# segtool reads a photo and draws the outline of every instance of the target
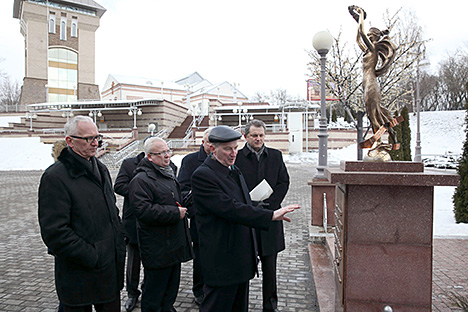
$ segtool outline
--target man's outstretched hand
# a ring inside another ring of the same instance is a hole
[[[274,211],[272,220],[274,221],[278,221],[283,220],[289,222],[291,222],[291,219],[287,217],[286,218],[286,214],[300,208],[300,207],[301,206],[292,204]]]

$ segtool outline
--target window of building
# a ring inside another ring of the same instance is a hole
[[[78,19],[76,17],[72,17],[71,30],[71,37],[77,37],[78,35]]]
[[[56,26],[55,28],[56,22],[55,14],[52,12],[50,12],[49,17],[49,33],[55,33],[56,31]]]
[[[49,102],[69,102],[77,100],[78,70],[78,54],[70,49],[60,48],[49,48],[49,57],[48,78]]]
[[[61,18],[60,29],[60,39],[63,40],[67,40],[67,19],[63,17]]]

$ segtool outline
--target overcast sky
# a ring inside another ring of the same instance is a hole
[[[290,95],[306,98],[307,64],[309,60],[306,50],[312,50],[312,38],[317,31],[328,30],[335,36],[342,30],[342,40],[355,45],[356,23],[347,10],[348,5],[357,4],[367,12],[366,26],[384,27],[382,17],[386,9],[393,13],[402,7],[413,10],[423,29],[425,38],[433,39],[428,45],[428,55],[433,69],[449,53],[468,46],[468,33],[466,29],[466,13],[468,9],[468,1],[449,0],[436,2],[430,1],[426,2],[414,0],[370,1],[351,2],[340,0],[319,1],[315,0],[239,0],[235,1],[217,0],[96,0],[108,10],[103,16],[96,34],[96,84],[102,87],[107,77],[111,73],[172,81],[182,78],[196,71],[213,84],[225,81],[239,84],[239,88],[246,96],[252,96],[258,91],[267,93],[271,90],[286,89]],[[19,21],[12,17],[13,0],[1,0],[0,5],[0,55],[4,60],[0,65],[0,69],[21,82],[24,75],[24,41],[19,29]]]

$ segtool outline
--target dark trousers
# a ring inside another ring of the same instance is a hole
[[[94,304],[94,309],[95,307],[96,312],[119,312],[121,311],[120,306],[120,292],[119,294],[115,300],[111,302],[107,303],[99,304]],[[68,306],[64,304],[63,307],[63,311],[66,312],[92,312],[92,305],[82,306],[78,307]]]
[[[277,252],[276,254],[265,256],[260,256],[262,272],[262,286],[263,308],[264,311],[268,311],[273,310],[277,308],[277,300],[278,302],[277,289],[276,267],[277,261]]]
[[[154,270],[144,269],[144,276],[145,274],[141,305],[142,311],[151,312],[170,311],[176,299],[180,282],[181,264],[179,263],[167,268]]]
[[[217,312],[221,311],[226,312],[244,312],[248,311],[249,283],[248,281],[243,283],[221,287],[212,287],[204,284],[204,299],[200,306],[199,312]]]
[[[129,297],[135,298],[139,297],[141,293],[138,288],[139,284],[140,273],[141,261],[138,244],[127,244],[127,256],[126,279],[126,289]]]
[[[199,297],[199,296],[203,295],[203,287],[204,283],[202,273],[200,256],[199,255],[199,244],[194,242],[193,244],[193,248],[195,255],[194,259],[193,260],[193,285],[192,290],[195,297]]]

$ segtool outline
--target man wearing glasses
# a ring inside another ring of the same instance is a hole
[[[144,147],[146,157],[141,160],[129,185],[129,200],[137,221],[138,242],[145,275],[141,304],[142,311],[175,311],[173,305],[176,299],[179,286],[181,270],[181,263],[193,259],[193,254],[187,220],[187,208],[180,206],[182,201],[180,187],[175,177],[176,167],[171,162],[172,151],[168,147],[165,141],[154,136],[146,141]]]
[[[65,139],[68,147],[63,149],[57,161],[46,170],[41,178],[39,189],[39,222],[43,241],[55,257],[55,276],[56,290],[64,311],[91,311],[93,305],[97,312],[106,311],[120,311],[120,291],[123,287],[124,275],[125,247],[123,229],[116,204],[109,171],[95,156],[101,137],[92,119],[86,116],[76,116],[65,124]]]

